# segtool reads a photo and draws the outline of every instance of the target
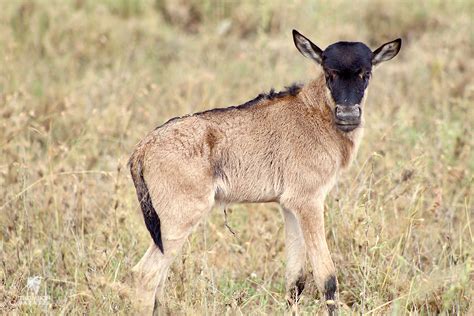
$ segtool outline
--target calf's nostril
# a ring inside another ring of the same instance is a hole
[[[355,105],[357,106],[336,106],[335,111],[335,115],[337,119],[349,121],[355,120],[360,118],[361,114],[361,110],[359,106]]]

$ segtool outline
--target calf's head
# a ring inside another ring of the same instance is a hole
[[[297,31],[293,29],[293,37],[295,45],[302,55],[311,59],[322,66],[325,75],[326,85],[334,104],[334,121],[337,128],[344,132],[349,132],[357,128],[361,122],[363,100],[366,92],[371,75],[374,66],[391,59],[397,55],[401,47],[401,38],[384,44],[373,52],[366,44],[359,42],[338,42],[329,46],[323,51],[308,39]]]

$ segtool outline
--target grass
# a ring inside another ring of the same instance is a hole
[[[366,133],[357,159],[326,200],[327,239],[338,271],[342,314],[472,314],[473,285],[473,180],[474,72],[472,20],[472,1],[377,1],[287,2],[180,1],[178,7],[167,0],[73,0],[2,1],[0,16],[0,267],[0,305],[3,313],[131,314],[131,298],[125,288],[131,281],[130,270],[146,250],[150,238],[143,223],[126,163],[134,145],[149,131],[171,117],[210,108],[239,104],[272,87],[279,89],[295,81],[309,81],[318,69],[298,54],[292,43],[291,28],[297,28],[322,47],[344,38],[364,41],[374,47],[402,35],[404,42],[400,56],[376,70],[368,96]],[[225,230],[223,214],[216,210],[194,233],[172,269],[166,294],[173,308],[187,314],[285,314],[283,225],[277,205],[235,205],[228,219],[237,237]],[[310,280],[299,309],[303,315],[323,312],[315,286]],[[39,288],[26,286],[32,277],[39,277]],[[31,301],[46,296],[46,304]]]

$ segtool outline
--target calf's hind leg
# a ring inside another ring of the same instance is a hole
[[[162,174],[154,177],[162,180],[159,182],[147,181],[148,187],[154,208],[160,220],[161,234],[164,253],[153,243],[139,262],[133,269],[136,279],[138,309],[149,314],[166,313],[166,305],[164,301],[164,286],[170,266],[190,234],[202,218],[210,212],[214,202],[214,192],[211,182],[202,177],[168,177]]]
[[[167,258],[163,255],[158,247],[153,243],[152,243],[142,258],[132,269],[134,276],[136,295],[134,303],[139,314],[146,315],[151,315],[153,312],[155,302],[155,298],[157,289],[163,286],[171,263],[172,258]]]
[[[180,251],[187,238],[198,222],[198,217],[200,218],[204,215],[211,209],[211,205],[205,210],[199,210],[194,209],[196,215],[188,221],[179,223],[168,220],[161,221],[161,225],[164,254],[153,242],[150,246],[143,257],[133,269],[136,279],[137,299],[138,309],[149,314],[153,311],[155,315],[157,311],[166,313],[166,305],[164,301],[164,294],[165,284],[170,266]]]

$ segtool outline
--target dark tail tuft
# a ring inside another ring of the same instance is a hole
[[[147,228],[150,233],[153,240],[162,253],[164,253],[163,245],[161,235],[160,220],[153,206],[152,202],[143,174],[142,162],[140,158],[138,159],[133,159],[133,156],[129,163],[131,174],[133,179],[136,190],[137,195],[141,208],[144,218],[145,224]]]

